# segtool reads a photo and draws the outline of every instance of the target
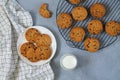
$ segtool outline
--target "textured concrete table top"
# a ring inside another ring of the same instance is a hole
[[[30,12],[32,16],[34,21],[34,25],[40,25],[46,27],[51,30],[54,34],[57,40],[58,45],[56,54],[54,58],[52,60],[51,65],[55,74],[55,80],[120,80],[120,39],[117,40],[114,44],[110,45],[110,46],[98,51],[98,52],[92,54],[85,51],[73,48],[68,47],[65,41],[62,37],[58,30],[56,23],[56,11],[57,5],[59,0],[18,0],[18,1],[26,10],[30,11]],[[78,60],[78,63],[77,68],[71,71],[66,71],[61,68],[60,63],[60,59],[63,54],[67,54],[65,53],[70,53],[76,56]],[[53,14],[51,18],[50,19],[46,19],[40,16],[39,13],[39,8],[42,3],[47,3],[49,4],[49,8],[52,12]]]

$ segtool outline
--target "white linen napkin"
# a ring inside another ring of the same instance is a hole
[[[18,4],[16,0],[0,0],[0,80],[53,80],[54,78],[54,74],[51,68],[49,63],[45,64],[41,66],[33,66],[29,65],[21,60],[18,56],[16,44],[19,33],[21,33],[25,28],[33,25],[33,23],[31,15],[27,12]]]

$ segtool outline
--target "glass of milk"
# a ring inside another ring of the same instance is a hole
[[[71,70],[76,68],[77,64],[77,60],[75,56],[71,54],[66,54],[62,56],[60,60],[60,64],[63,69],[67,70]]]

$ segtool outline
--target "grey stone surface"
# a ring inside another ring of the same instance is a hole
[[[34,25],[40,25],[45,27],[51,30],[54,34],[57,40],[57,45],[58,43],[57,50],[57,51],[54,58],[52,59],[51,64],[52,67],[55,74],[55,80],[120,80],[120,39],[117,40],[114,44],[110,45],[110,46],[98,51],[99,52],[93,53],[89,53],[85,51],[73,48],[68,47],[65,41],[60,34],[57,27],[56,22],[56,11],[57,5],[59,0],[18,0],[18,1],[25,9],[26,10],[30,11],[30,12],[32,16],[34,21]],[[70,53],[76,56],[78,61],[78,63],[77,68],[71,71],[66,71],[61,68],[60,63],[60,59],[63,54],[67,54],[65,53]],[[47,3],[49,4],[49,8],[52,12],[53,13],[51,18],[50,19],[46,19],[40,16],[39,13],[39,8],[42,3]]]

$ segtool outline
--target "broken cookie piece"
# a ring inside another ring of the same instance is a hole
[[[45,18],[50,18],[51,17],[51,13],[48,9],[48,4],[47,3],[43,3],[40,8],[40,12],[39,10],[41,16]]]

